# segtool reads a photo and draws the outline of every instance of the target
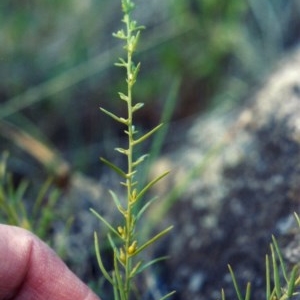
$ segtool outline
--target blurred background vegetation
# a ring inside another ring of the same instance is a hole
[[[100,169],[98,158],[100,154],[110,158],[112,141],[122,135],[122,130],[99,112],[98,107],[102,106],[122,115],[123,107],[118,103],[117,91],[124,90],[123,72],[112,65],[122,53],[119,41],[112,38],[111,33],[120,28],[120,4],[118,0],[105,1],[101,0],[45,0],[41,1],[27,0],[1,0],[0,8],[0,118],[17,126],[41,141],[58,149],[73,167],[88,174],[99,175]],[[140,82],[135,91],[136,101],[146,102],[146,108],[140,112],[138,123],[142,129],[153,126],[161,120],[167,98],[172,97],[170,119],[175,122],[191,120],[211,107],[224,106],[231,107],[238,104],[243,100],[286,50],[297,43],[299,23],[300,1],[270,0],[229,0],[225,1],[209,0],[155,0],[147,1],[137,0],[136,20],[148,28],[143,34],[137,59],[142,62]],[[25,176],[37,171],[30,160],[22,159],[15,162],[15,168]],[[1,150],[13,147],[1,138]],[[13,158],[18,160],[19,154]]]

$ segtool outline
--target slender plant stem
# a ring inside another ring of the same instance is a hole
[[[99,108],[105,113],[116,121],[126,126],[125,132],[127,136],[128,142],[127,149],[119,148],[115,149],[123,155],[127,156],[127,166],[126,171],[117,166],[113,163],[103,158],[101,160],[124,179],[121,185],[125,186],[127,195],[126,203],[122,204],[117,195],[111,190],[112,198],[123,218],[123,224],[119,224],[116,229],[105,218],[94,211],[93,212],[107,227],[110,231],[108,238],[114,254],[114,270],[111,275],[102,262],[101,256],[96,237],[95,244],[99,266],[106,278],[113,286],[115,300],[129,300],[133,289],[133,278],[146,268],[159,261],[161,259],[154,259],[146,264],[137,257],[138,254],[170,231],[171,227],[161,231],[153,237],[139,244],[136,238],[136,223],[140,218],[145,209],[148,205],[144,204],[140,210],[137,204],[148,190],[157,182],[169,172],[167,172],[159,176],[140,189],[136,187],[139,179],[135,179],[138,165],[144,161],[148,154],[135,158],[135,146],[143,142],[161,128],[162,124],[160,124],[141,136],[135,137],[137,133],[135,129],[133,120],[134,112],[143,107],[143,103],[134,103],[133,98],[133,90],[139,70],[140,64],[135,65],[133,61],[133,56],[139,39],[140,31],[144,26],[137,26],[135,21],[131,17],[131,13],[134,8],[134,3],[130,0],[121,0],[124,16],[122,20],[125,24],[124,28],[113,34],[116,37],[126,42],[124,46],[127,54],[126,59],[120,58],[116,65],[126,69],[126,77],[127,89],[126,94],[119,92],[120,99],[126,103],[127,107],[127,118],[119,117],[113,113],[103,108]],[[119,250],[115,242],[114,238],[121,240],[121,246]],[[170,296],[172,292],[165,296]]]
[[[128,116],[127,120],[128,124],[128,155],[127,192],[127,206],[126,225],[127,235],[125,247],[127,251],[128,250],[132,242],[131,232],[132,228],[132,216],[131,205],[130,200],[132,196],[133,174],[132,176],[133,168],[133,131],[133,123],[132,100],[132,56],[133,54],[131,50],[131,39],[130,20],[129,15],[125,15],[126,24],[127,46],[127,94],[128,98],[127,105]],[[130,299],[129,298],[129,292],[131,288],[130,272],[131,270],[131,259],[127,252],[126,254],[125,282],[125,288],[126,298]]]

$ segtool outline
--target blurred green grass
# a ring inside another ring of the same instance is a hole
[[[118,128],[99,112],[98,107],[102,106],[119,114],[124,113],[117,100],[117,92],[124,88],[123,75],[112,65],[121,54],[120,45],[111,35],[119,23],[120,17],[119,1],[90,0],[38,1],[16,1],[2,0],[0,6],[0,118],[9,121],[61,151],[74,167],[90,174],[99,174],[98,158],[100,154],[110,158],[113,140],[122,138],[122,128]],[[159,122],[171,84],[180,77],[176,106],[170,120],[175,122],[187,118],[192,119],[208,109],[224,105],[230,107],[240,103],[288,48],[297,43],[297,26],[299,11],[299,1],[269,0],[264,1],[254,0],[243,1],[237,0],[218,1],[214,0],[170,0],[145,2],[140,0],[137,4],[136,18],[148,27],[143,34],[137,61],[142,61],[140,81],[135,91],[136,100],[146,102],[146,107],[139,116],[137,122],[143,131]],[[10,148],[10,144],[1,141],[1,147]]]

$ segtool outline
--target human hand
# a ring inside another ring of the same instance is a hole
[[[17,300],[100,300],[85,284],[79,280],[47,245],[31,233],[23,229],[17,227],[0,224],[0,300],[8,299]]]

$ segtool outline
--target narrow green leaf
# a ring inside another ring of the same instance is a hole
[[[114,65],[118,67],[122,67],[127,68],[127,66],[121,63],[115,63]]]
[[[128,150],[123,148],[117,147],[119,148],[115,148],[115,150],[122,154],[127,155],[128,155]]]
[[[243,298],[237,283],[234,273],[230,265],[228,265],[229,271],[231,275],[231,276],[234,286],[238,299],[239,300],[243,300]]]
[[[114,241],[109,233],[107,235],[110,245],[113,250],[113,251],[117,251],[117,247]]]
[[[294,214],[295,217],[299,227],[300,227],[300,219],[297,213],[295,211]]]
[[[129,276],[131,278],[133,278],[138,272],[142,263],[142,261],[139,261],[132,269]]]
[[[106,219],[99,214],[93,209],[90,209],[91,212],[105,224],[109,229],[119,237],[121,238],[120,234],[116,231],[114,227],[107,221],[106,220]]]
[[[155,259],[154,259],[149,262],[145,264],[140,266],[140,267],[136,272],[136,274],[138,274],[142,272],[149,267],[161,261],[165,260],[169,258],[169,256],[162,256],[164,257],[159,257]]]
[[[139,132],[136,130],[135,131],[135,127],[136,126],[132,125],[132,136],[133,135],[137,133]],[[130,134],[128,130],[124,130],[124,132],[128,135],[130,135],[131,133]]]
[[[283,276],[286,282],[287,285],[288,283],[288,277],[287,275],[285,266],[281,252],[277,242],[274,236],[272,234],[272,238],[273,244],[275,248],[275,250],[279,259],[280,264]]]
[[[121,294],[122,292],[119,287],[118,284],[117,275],[116,277],[116,272],[113,272],[113,287],[114,295],[114,299],[118,300],[122,300],[123,299]],[[124,298],[124,293],[123,296]]]
[[[121,39],[127,39],[127,37],[123,29],[116,32],[117,33],[112,33],[113,37],[115,37]]]
[[[169,226],[169,227],[159,233],[146,242],[141,246],[138,248],[134,254],[135,255],[136,255],[152,244],[159,239],[165,235],[171,230],[172,230],[173,226]]]
[[[128,187],[128,183],[126,182],[120,182],[121,185],[125,187]]]
[[[140,209],[136,217],[137,220],[139,220],[144,213],[153,202],[159,198],[157,197],[155,197],[151,199],[146,202],[144,206]]]
[[[150,154],[147,154],[143,155],[136,160],[136,161],[132,163],[132,166],[135,167],[144,161],[149,155]]]
[[[125,211],[117,195],[111,190],[109,190],[109,192],[116,206],[121,213],[124,214],[124,210]]]
[[[114,300],[120,300],[120,292],[117,286],[117,283],[116,276],[113,276],[113,288],[114,296]]]
[[[137,30],[143,30],[147,27],[143,26],[138,26],[137,27],[136,26],[134,30],[136,31]]]
[[[4,199],[4,198],[1,197],[1,206],[2,204],[1,210],[4,211],[7,216],[8,220],[8,223],[11,225],[19,226],[20,224],[19,216],[18,215],[16,209],[12,205],[8,205]]]
[[[28,216],[23,199],[24,199],[24,196],[28,188],[29,184],[30,183],[24,180],[19,185],[16,191],[15,192],[15,199],[13,200],[17,201],[15,203],[20,211],[21,215],[22,216],[26,219],[28,220]],[[13,189],[13,184],[12,187]]]
[[[55,217],[53,213],[55,204],[57,203],[61,194],[59,190],[52,190],[48,196],[48,201],[47,203],[40,213],[41,215],[39,218],[35,216],[31,222],[34,223],[31,227],[36,228],[35,232],[39,237],[43,237],[47,236],[47,233],[49,229],[49,227],[51,227],[52,222]]]
[[[128,96],[121,92],[119,92],[119,95],[120,99],[125,100],[123,101],[128,102],[129,99]]]
[[[141,64],[139,63],[138,62],[137,66],[136,66],[132,68],[132,72],[133,80],[136,81],[137,76],[140,70],[140,68]]]
[[[141,34],[140,30],[137,30],[134,40],[133,45],[134,45],[134,49],[132,50],[136,51],[137,45],[139,41],[140,37],[140,32]],[[136,77],[139,71],[140,67],[140,63],[139,63],[136,68],[136,72],[135,70],[136,74],[135,77]],[[135,27],[136,29],[136,26]]]
[[[132,112],[134,112],[140,109],[144,106],[144,103],[139,103],[135,104],[132,108]]]
[[[14,199],[15,203],[20,202],[18,203],[22,203],[23,198],[24,200],[24,195],[27,190],[29,186],[29,181],[25,180],[22,180],[17,189],[15,189],[13,184],[10,185],[11,189],[12,187],[11,194],[11,199]],[[42,192],[44,192],[43,190]]]
[[[96,232],[94,232],[94,240],[96,256],[99,267],[103,274],[106,279],[113,285],[113,280],[109,274],[104,266],[101,258],[101,254],[100,252],[98,238]]]
[[[251,290],[251,284],[249,281],[247,284],[246,291],[245,300],[250,300]]]
[[[112,169],[118,174],[124,178],[128,178],[126,176],[126,173],[114,164],[102,157],[101,156],[100,160]]]
[[[226,300],[225,293],[224,289],[222,288],[221,290],[221,294],[222,300]],[[268,299],[267,298],[267,300],[268,300]]]
[[[137,200],[139,200],[150,188],[163,178],[169,174],[169,171],[164,172],[162,175],[161,175],[154,179],[150,182],[141,190],[137,196]]]
[[[160,124],[151,130],[147,133],[145,134],[141,137],[136,140],[135,139],[132,143],[133,146],[138,144],[142,142],[148,138],[163,126],[163,123]]]
[[[271,275],[270,270],[270,264],[269,257],[267,254],[265,258],[266,272],[266,300],[269,300],[270,299],[271,291],[271,284],[270,273]]]
[[[126,119],[119,117],[112,113],[108,111],[101,107],[100,106],[100,110],[115,120],[120,123],[127,125],[128,123],[128,121]]]
[[[275,292],[278,299],[280,298],[281,293],[280,278],[277,264],[275,252],[273,245],[272,244],[270,245],[272,258],[273,272],[274,282],[275,288]]]
[[[115,63],[115,65],[119,67],[123,67],[127,68],[127,63],[123,58],[119,58],[119,62]]]
[[[6,174],[7,166],[7,161],[9,156],[9,152],[8,151],[4,151],[1,156],[0,161],[0,185],[3,185],[5,181],[6,176],[7,172]]]
[[[121,117],[119,118],[121,122],[122,123],[126,125],[128,125],[128,120],[124,118]]]
[[[133,177],[137,172],[135,169],[133,172],[126,174],[126,178],[129,179],[129,178],[133,178]],[[132,182],[131,185],[132,187],[138,183],[136,182]]]
[[[33,207],[33,215],[36,216],[39,211],[40,213],[40,209],[42,206],[43,199],[44,199],[47,192],[50,188],[53,182],[52,182],[53,180],[52,179],[48,179],[42,186],[41,189],[40,189]]]
[[[173,291],[167,294],[161,298],[160,299],[160,300],[164,300],[168,298],[176,293],[176,291]]]
[[[117,284],[117,288],[118,288],[121,300],[125,300],[127,299],[125,293],[126,292],[124,288],[120,271],[118,262],[116,250],[114,252],[114,268],[115,272],[114,274],[116,277]]]
[[[294,293],[296,278],[299,268],[299,266],[295,265],[292,270],[289,282],[288,283],[288,289],[287,294],[288,298],[292,297],[293,293]]]

